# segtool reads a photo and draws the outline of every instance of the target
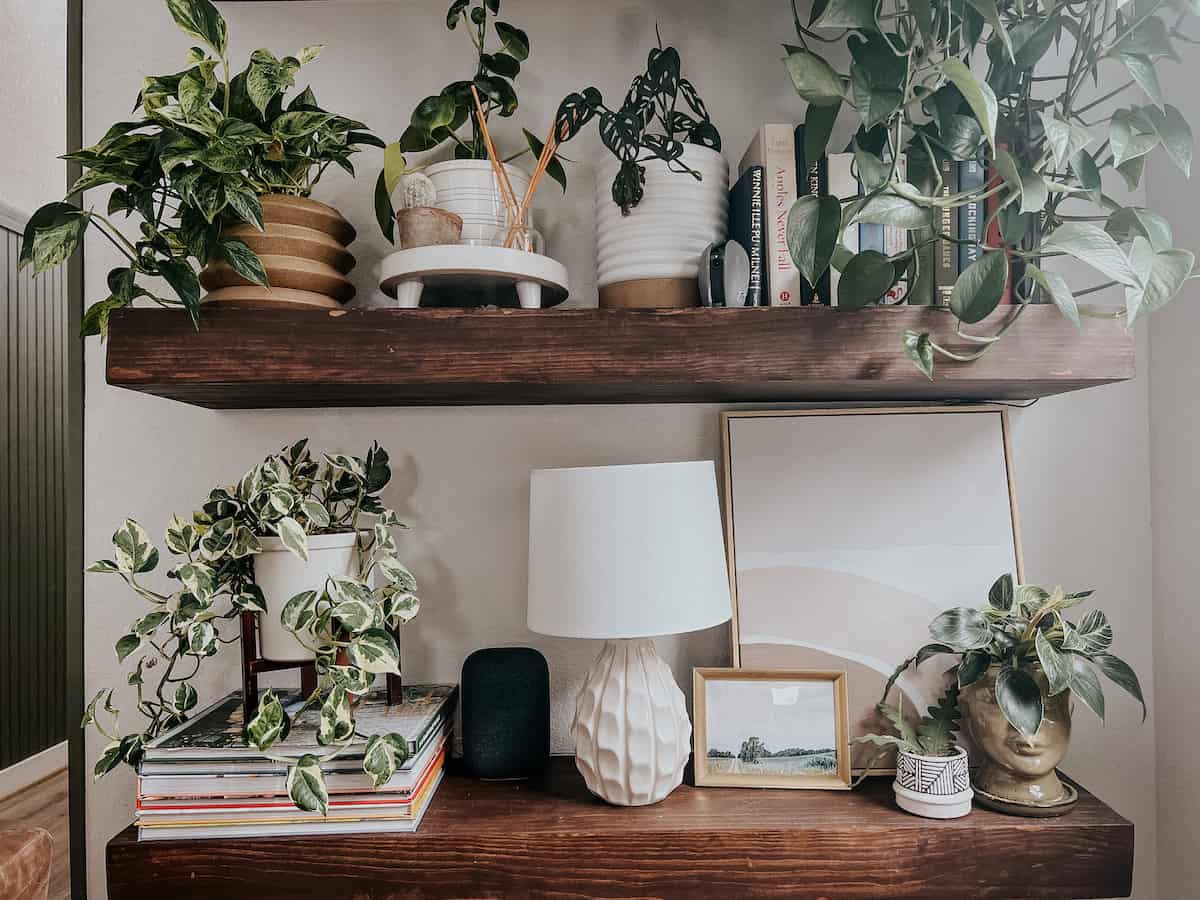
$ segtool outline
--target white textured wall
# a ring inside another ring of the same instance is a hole
[[[533,637],[524,630],[527,486],[529,468],[717,457],[717,406],[582,407],[211,412],[106,387],[101,348],[89,343],[87,392],[86,555],[104,555],[112,528],[129,513],[158,535],[171,511],[189,511],[212,485],[233,478],[265,452],[306,433],[320,446],[359,451],[375,438],[392,450],[397,475],[386,497],[414,527],[402,546],[422,583],[423,611],[403,637],[406,676],[413,679],[456,680],[463,657],[478,646],[530,642],[548,655],[554,684],[554,743],[564,751],[575,685],[598,648],[595,644]],[[1118,630],[1121,651],[1142,672],[1150,671],[1150,567],[1146,388],[1142,380],[1043,403],[1014,415],[1016,468],[1029,577],[1097,589]],[[801,109],[776,58],[791,25],[786,3],[760,0],[756,15],[746,15],[746,4],[660,0],[656,3],[505,0],[505,15],[530,33],[534,54],[519,80],[523,105],[517,121],[542,134],[561,95],[592,83],[614,96],[622,94],[653,39],[654,21],[682,51],[686,75],[698,84],[735,162],[758,123],[798,119]],[[330,46],[306,74],[324,105],[359,117],[384,136],[398,136],[416,100],[469,70],[463,35],[440,29],[445,4],[225,3],[236,60],[262,44],[284,53],[319,40]],[[85,132],[90,139],[125,114],[143,74],[177,70],[187,45],[156,0],[108,0],[102,15],[90,8],[85,18]],[[1139,897],[1153,897],[1153,730],[1139,725],[1133,706],[1115,698],[1106,731],[1082,714],[1068,769],[1139,824]],[[566,200],[548,183],[541,204],[550,249],[569,265],[580,305],[595,303],[590,169],[576,164]],[[116,681],[112,644],[138,610],[138,603],[107,578],[87,576],[88,692]],[[363,176],[356,183],[335,172],[317,195],[342,209],[359,227],[357,283],[363,297],[373,296],[373,268],[384,251],[371,211],[371,189],[380,159],[374,151],[355,161]],[[89,879],[94,898],[103,896],[103,843],[132,819],[133,778],[124,771],[100,781],[89,793]],[[690,666],[721,664],[727,659],[727,631],[722,629],[659,643],[684,686]],[[113,257],[102,241],[88,244],[87,295],[97,299]],[[207,681],[213,692],[236,686],[238,658],[228,651]],[[574,159],[589,160],[598,146],[593,135],[567,150]],[[138,23],[137,54],[128,53],[130,20]],[[501,145],[510,145],[516,132],[502,130]]]
[[[1195,459],[1200,442],[1200,356],[1195,351],[1194,340],[1200,329],[1200,291],[1194,281],[1187,283],[1172,305],[1156,313],[1151,322],[1150,390],[1154,551],[1155,687],[1163,714],[1158,720],[1158,803],[1160,895],[1165,898],[1192,896],[1200,879],[1200,780],[1196,773],[1195,760],[1200,731],[1194,715],[1200,621],[1196,617],[1195,591],[1200,578],[1200,555],[1196,552],[1200,483]],[[1200,253],[1200,226],[1196,219],[1200,195],[1194,167],[1191,181],[1164,160],[1148,171],[1148,205],[1172,221],[1176,245]],[[1168,90],[1168,98],[1196,128],[1200,128],[1200,97],[1195,90]],[[1194,84],[1187,79],[1200,76],[1200,60],[1193,53],[1171,75],[1170,87]]]
[[[4,47],[0,54],[0,120],[6,132],[0,166],[0,200],[24,214],[30,214],[43,203],[60,199],[65,189],[65,164],[56,158],[66,151],[66,43],[65,39],[66,5],[61,2],[36,2],[32,0],[0,0],[0,39]]]

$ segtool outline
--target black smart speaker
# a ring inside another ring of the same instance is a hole
[[[545,657],[535,649],[522,647],[480,649],[472,653],[463,664],[461,679],[463,758],[469,772],[481,779],[508,779],[529,777],[540,773],[548,761],[550,745],[549,712],[549,671]]]

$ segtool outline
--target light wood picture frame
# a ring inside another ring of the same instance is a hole
[[[831,670],[755,670],[731,668],[697,668],[693,670],[693,700],[695,784],[699,787],[738,787],[849,790],[851,781],[846,672]]]
[[[733,666],[754,669],[844,669],[847,673],[851,738],[890,728],[875,710],[888,676],[898,663],[928,641],[927,623],[945,608],[983,603],[993,580],[1006,571],[1022,580],[1023,572],[1007,409],[997,404],[910,406],[722,412],[721,416],[726,542],[733,612],[731,630]],[[945,679],[933,660],[897,682],[908,710],[921,712],[937,698]],[[872,747],[852,744],[852,770],[861,772],[877,752]],[[884,772],[895,763],[891,753],[873,768]]]

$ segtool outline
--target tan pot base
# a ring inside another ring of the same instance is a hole
[[[208,292],[202,299],[202,303],[247,309],[312,308],[331,309],[342,309],[343,305],[332,297],[314,292],[280,287],[267,288],[255,285],[222,287]]]
[[[599,307],[607,309],[676,309],[700,306],[699,284],[693,279],[641,279],[610,284],[599,289]]]

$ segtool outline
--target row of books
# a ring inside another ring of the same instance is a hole
[[[148,745],[139,769],[136,812],[139,840],[161,840],[416,831],[440,783],[449,749],[457,688],[452,685],[405,686],[403,703],[388,707],[385,691],[374,691],[361,698],[355,712],[357,731],[362,734],[399,734],[408,745],[409,756],[378,790],[362,768],[365,740],[350,745],[343,753],[321,765],[328,796],[328,814],[298,809],[287,794],[287,765],[268,759],[244,741],[242,693],[232,692],[187,722]],[[272,747],[272,754],[290,758],[328,752],[316,740],[319,709],[309,709],[295,719],[287,736]],[[286,710],[300,706],[299,694],[286,694],[281,698]]]
[[[730,192],[729,236],[744,247],[750,260],[750,284],[745,306],[837,305],[840,271],[833,266],[814,286],[807,283],[794,264],[787,243],[787,219],[795,199],[806,194],[829,195],[844,199],[863,193],[863,187],[855,173],[853,153],[831,153],[811,162],[804,157],[804,126],[771,124],[761,127],[742,158],[737,181]],[[884,298],[888,303],[947,304],[958,274],[978,258],[979,245],[936,239],[932,229],[921,233],[882,224],[857,224],[843,230],[839,243],[852,254],[871,249],[893,257],[920,243],[918,267],[910,266],[905,277],[897,282]],[[939,174],[924,166],[910,166],[903,155],[897,162],[897,175],[928,195],[934,194],[940,173],[942,196],[982,187],[994,174],[985,173],[979,161],[941,160]],[[982,200],[956,208],[942,209],[936,230],[966,242],[981,241],[981,231],[991,212]],[[989,243],[999,243],[999,232],[987,235]],[[919,279],[912,279],[915,271],[923,273]]]

